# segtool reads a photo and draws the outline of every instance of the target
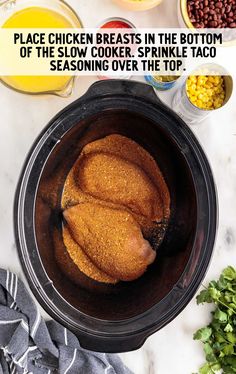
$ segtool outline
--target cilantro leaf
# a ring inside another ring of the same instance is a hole
[[[234,346],[233,344],[229,344],[227,345],[223,348],[223,352],[225,356],[233,355],[234,353]]]
[[[225,326],[224,331],[227,332],[233,332],[233,328],[231,324],[229,323]]]
[[[214,318],[217,320],[219,320],[221,322],[227,322],[228,320],[228,318],[227,313],[226,313],[222,311],[218,308],[215,312],[214,314]]]
[[[213,287],[209,287],[208,291],[213,300],[214,301],[218,301],[218,300],[221,296],[221,291],[220,291]]]
[[[213,301],[213,300],[208,290],[202,290],[198,296],[197,297],[197,304],[200,304],[205,302],[209,303]]]
[[[235,345],[236,343],[236,335],[234,333],[230,332],[229,331],[226,335],[227,340]]]
[[[233,267],[229,266],[227,268],[223,270],[222,274],[224,278],[230,281],[235,280],[236,278],[236,271]]]
[[[195,340],[199,340],[203,342],[204,342],[208,341],[212,333],[212,329],[208,327],[205,327],[200,329],[194,334],[193,339]]]
[[[199,373],[202,374],[214,374],[214,373],[211,368],[209,364],[206,364],[200,368]]]

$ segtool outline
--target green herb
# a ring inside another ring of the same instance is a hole
[[[200,340],[204,345],[204,350],[206,362],[199,370],[199,374],[213,374],[220,371],[225,374],[236,374],[236,269],[230,266],[224,269],[218,281],[213,281],[209,283],[208,287],[201,291],[197,298],[197,303],[214,303],[216,307],[212,314],[212,320],[209,325],[198,330],[193,336],[194,340]]]

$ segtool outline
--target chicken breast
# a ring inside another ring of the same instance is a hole
[[[64,244],[71,259],[74,263],[79,269],[82,272],[87,276],[99,282],[106,283],[110,283],[114,284],[118,282],[118,280],[111,277],[107,274],[103,272],[98,268],[94,265],[94,264],[86,254],[79,244],[76,243],[74,239],[73,239],[69,230],[66,226],[63,229],[63,238]]]
[[[116,204],[122,205],[137,214],[142,215],[153,221],[161,220],[164,214],[162,201],[159,192],[148,176],[139,166],[117,156],[111,154],[94,152],[82,157],[78,166],[78,172],[76,176],[77,183],[80,189],[96,198]]]
[[[95,266],[113,278],[125,281],[131,281],[141,276],[155,259],[156,253],[149,244],[143,237],[140,227],[131,214],[124,210],[105,207],[99,204],[89,203],[83,203],[70,208],[64,211],[64,217],[67,222],[71,235],[91,260]]]

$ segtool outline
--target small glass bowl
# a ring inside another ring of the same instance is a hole
[[[143,0],[139,1],[135,0],[114,0],[114,2],[128,10],[137,11],[143,11],[151,9],[155,7],[161,3],[163,1],[161,0]]]

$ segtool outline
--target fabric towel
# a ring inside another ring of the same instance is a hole
[[[113,354],[105,354],[88,351],[80,347],[77,337],[58,323],[52,320],[45,322],[41,316],[23,283],[15,274],[5,270],[0,270],[0,370],[0,374],[78,374],[129,374],[131,373],[122,363],[119,357]]]

